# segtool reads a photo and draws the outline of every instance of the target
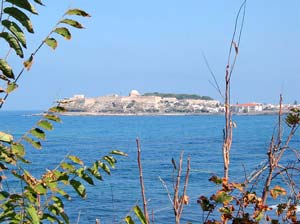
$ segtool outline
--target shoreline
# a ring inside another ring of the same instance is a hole
[[[109,113],[89,112],[62,112],[64,113],[60,113],[60,115],[65,116],[210,116],[221,115],[221,116],[225,113],[133,113]],[[267,115],[277,115],[279,111],[263,111],[265,112],[247,113],[234,113],[231,115],[236,116],[248,116]],[[37,116],[42,114],[33,114],[33,116]],[[283,112],[284,115],[288,112]]]

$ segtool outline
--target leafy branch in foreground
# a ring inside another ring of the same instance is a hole
[[[74,155],[68,155],[55,169],[47,170],[40,177],[36,177],[28,170],[24,168],[26,163],[29,168],[31,163],[26,157],[26,147],[31,146],[36,149],[42,149],[42,141],[46,139],[46,132],[54,129],[54,123],[62,121],[57,114],[65,111],[61,106],[51,107],[46,113],[45,112],[35,126],[25,133],[21,138],[17,139],[11,134],[0,130],[0,170],[2,174],[0,178],[1,187],[0,192],[0,222],[17,223],[41,223],[45,221],[52,223],[70,223],[69,218],[64,209],[64,201],[72,199],[67,191],[71,187],[83,200],[87,196],[85,184],[94,185],[96,180],[102,181],[104,174],[110,175],[117,161],[116,156],[127,156],[125,153],[115,150],[102,157],[97,158],[91,165],[87,165],[78,157]],[[18,59],[22,60],[27,52],[27,43],[24,29],[29,33],[33,34],[35,32],[29,14],[39,15],[33,4],[27,0],[1,0],[0,19],[2,30],[0,37],[8,46],[6,56],[0,59],[0,79],[2,87],[0,87],[0,110],[10,94],[18,88],[17,82],[25,70],[29,70],[33,64],[34,59],[42,46],[47,45],[54,50],[57,48],[58,42],[55,35],[61,36],[67,40],[71,40],[71,32],[67,26],[79,29],[84,28],[82,24],[72,18],[73,16],[90,17],[90,15],[81,9],[71,9],[67,10],[51,31],[36,49],[30,53],[28,59],[22,63],[22,68],[17,74],[8,62],[8,58],[13,50]],[[43,6],[42,0],[33,0],[37,4]]]
[[[25,28],[28,33],[34,33],[32,22],[25,12],[37,15],[37,11],[31,3],[27,0],[18,1],[16,0],[7,0],[2,2],[3,9],[1,12],[1,19],[3,14],[7,15],[7,19],[1,20],[1,24],[4,30],[0,34],[0,36],[9,46],[8,52],[5,58],[0,58],[0,72],[1,70],[0,78],[6,85],[6,87],[0,89],[0,93],[5,94],[0,99],[0,109],[2,107],[9,94],[18,88],[17,81],[26,69],[29,71],[33,63],[34,58],[42,46],[45,44],[55,50],[58,45],[57,39],[53,37],[54,33],[63,37],[67,40],[71,40],[71,32],[64,24],[81,30],[84,26],[76,20],[68,17],[73,16],[90,17],[90,15],[81,9],[70,9],[65,12],[62,17],[38,47],[32,52],[27,60],[23,62],[23,68],[16,74],[8,63],[7,59],[12,49],[20,59],[24,58],[25,52],[24,52],[27,48],[26,37],[21,27]],[[40,1],[34,1],[40,5],[44,4]]]
[[[23,223],[39,223],[43,220],[60,223],[70,223],[68,215],[64,212],[64,198],[70,200],[71,198],[68,193],[63,189],[67,186],[71,186],[80,197],[84,199],[87,195],[86,191],[85,184],[94,185],[96,180],[103,181],[103,173],[111,175],[111,169],[115,167],[117,160],[114,156],[127,156],[125,153],[115,150],[104,156],[98,159],[89,166],[84,163],[79,157],[72,155],[68,155],[54,170],[48,170],[39,178],[35,177],[27,170],[22,167],[22,163],[31,163],[24,158],[26,154],[24,142],[30,143],[35,149],[42,149],[42,143],[40,142],[46,138],[46,131],[53,130],[53,122],[61,122],[60,118],[56,114],[56,112],[62,112],[62,107],[51,107],[48,112],[44,114],[34,127],[24,134],[21,139],[15,141],[12,135],[1,132],[0,139],[0,165],[2,173],[10,171],[13,176],[21,183],[21,193],[12,193],[4,185],[0,193],[0,222]],[[11,176],[10,174],[5,176]]]

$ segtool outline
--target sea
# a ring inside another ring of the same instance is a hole
[[[184,208],[181,223],[202,223],[203,214],[196,200],[202,195],[209,196],[218,189],[215,185],[207,180],[213,175],[223,176],[222,144],[223,140],[224,117],[220,115],[201,115],[199,116],[62,116],[62,123],[55,123],[53,131],[47,131],[47,139],[42,142],[43,150],[37,150],[29,147],[25,158],[33,162],[29,165],[25,165],[26,169],[38,176],[48,169],[53,169],[69,154],[78,156],[88,165],[101,158],[112,150],[120,150],[127,153],[127,157],[117,156],[117,163],[110,176],[103,173],[103,181],[96,181],[96,186],[87,186],[87,198],[82,200],[75,193],[71,193],[72,200],[64,202],[66,211],[69,215],[71,223],[95,223],[96,218],[102,223],[124,223],[124,218],[129,215],[135,217],[132,208],[136,205],[143,207],[139,178],[136,139],[140,139],[143,174],[146,195],[150,219],[163,224],[174,223],[174,215],[169,196],[173,197],[173,187],[174,173],[172,159],[178,164],[180,154],[184,151],[183,170],[180,192],[182,192],[187,158],[191,158],[191,167],[187,191],[189,202]],[[267,152],[271,137],[278,124],[278,117],[274,115],[246,115],[232,117],[236,125],[233,131],[233,140],[231,152],[230,171],[231,180],[237,182],[242,181],[267,160]],[[31,128],[41,117],[32,115],[40,112],[34,111],[1,111],[1,130],[12,134],[17,138],[21,136]],[[300,143],[298,136],[292,143],[296,148]]]

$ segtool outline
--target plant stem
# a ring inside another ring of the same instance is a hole
[[[141,153],[140,142],[138,138],[136,140],[138,155],[138,165],[140,177],[140,182],[141,190],[142,194],[143,204],[144,213],[147,224],[149,224],[150,223],[149,218],[147,207],[147,202],[145,192],[144,182],[143,177],[142,168],[141,157]]]

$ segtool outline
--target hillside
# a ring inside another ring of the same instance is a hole
[[[191,99],[208,100],[214,100],[214,99],[208,96],[202,96],[195,94],[181,94],[169,93],[165,93],[153,92],[151,93],[146,93],[142,95],[145,96],[158,96],[164,98],[175,98],[179,100],[186,99]]]
[[[207,113],[209,112],[216,113],[223,111],[223,107],[221,107],[220,102],[208,97],[203,97],[192,94],[185,94],[153,93],[147,93],[141,96],[138,91],[132,90],[129,94],[129,96],[122,96],[114,95],[102,96],[91,98],[87,98],[83,95],[74,95],[73,97],[59,101],[60,105],[67,109],[70,112],[85,112],[92,113],[115,114],[182,114]]]

